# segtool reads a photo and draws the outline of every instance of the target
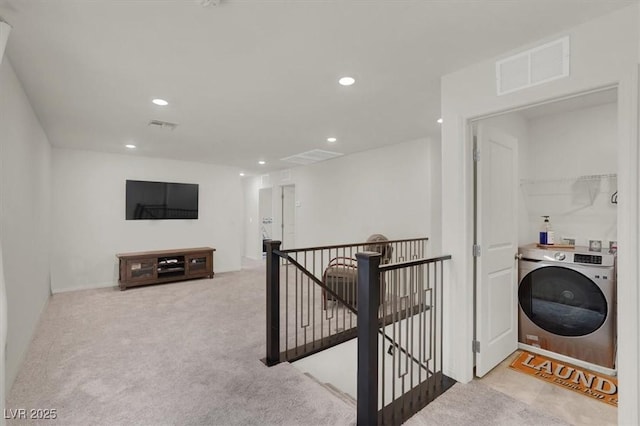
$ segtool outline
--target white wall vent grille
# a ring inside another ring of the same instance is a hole
[[[497,95],[502,95],[569,76],[570,70],[570,44],[569,35],[562,38],[496,62]]]
[[[341,156],[344,154],[328,151],[317,149],[316,149],[281,159],[283,161],[297,164],[302,165],[306,165],[322,161]]]

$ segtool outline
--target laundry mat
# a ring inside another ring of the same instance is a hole
[[[586,396],[606,403],[617,407],[618,403],[618,384],[616,378],[596,373],[586,369],[545,357],[544,356],[523,351],[511,364],[510,367],[516,370],[543,380],[574,391]]]

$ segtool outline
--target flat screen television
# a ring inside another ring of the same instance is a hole
[[[198,202],[199,188],[198,184],[174,183],[132,180],[126,180],[126,220],[154,220],[177,219],[198,219]]]

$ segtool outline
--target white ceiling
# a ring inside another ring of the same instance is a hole
[[[428,136],[439,138],[440,76],[632,3],[637,0],[398,0],[394,1],[358,0],[222,0],[219,6],[203,8],[198,0],[0,0],[0,15],[13,26],[6,51],[53,146],[227,164],[254,174],[292,166],[279,159],[314,149],[351,153]],[[179,123],[174,131],[155,129],[146,125],[153,119]],[[352,87],[338,86],[337,78],[348,74],[358,79]],[[169,100],[169,107],[157,107],[150,102],[155,96]],[[136,143],[138,150],[126,151],[126,143]],[[339,138],[335,145],[325,142],[330,135]],[[258,167],[258,158],[268,162]]]

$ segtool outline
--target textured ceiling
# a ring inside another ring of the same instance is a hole
[[[199,1],[107,0],[0,0],[0,15],[14,27],[6,51],[53,146],[228,164],[254,174],[290,166],[279,159],[314,149],[351,153],[423,137],[439,138],[440,77],[446,73],[528,43],[629,4],[634,1],[533,0],[401,1],[326,1],[314,0],[282,1],[222,0],[219,6],[202,7]],[[148,127],[149,120],[163,120],[179,124],[175,131]],[[348,74],[358,79],[352,87],[338,86],[337,78]],[[167,99],[171,105],[161,108],[150,103],[156,97]],[[135,143],[139,149],[126,151],[126,143]],[[334,145],[325,141],[330,135],[339,139]],[[263,167],[257,164],[259,158],[268,161]]]

